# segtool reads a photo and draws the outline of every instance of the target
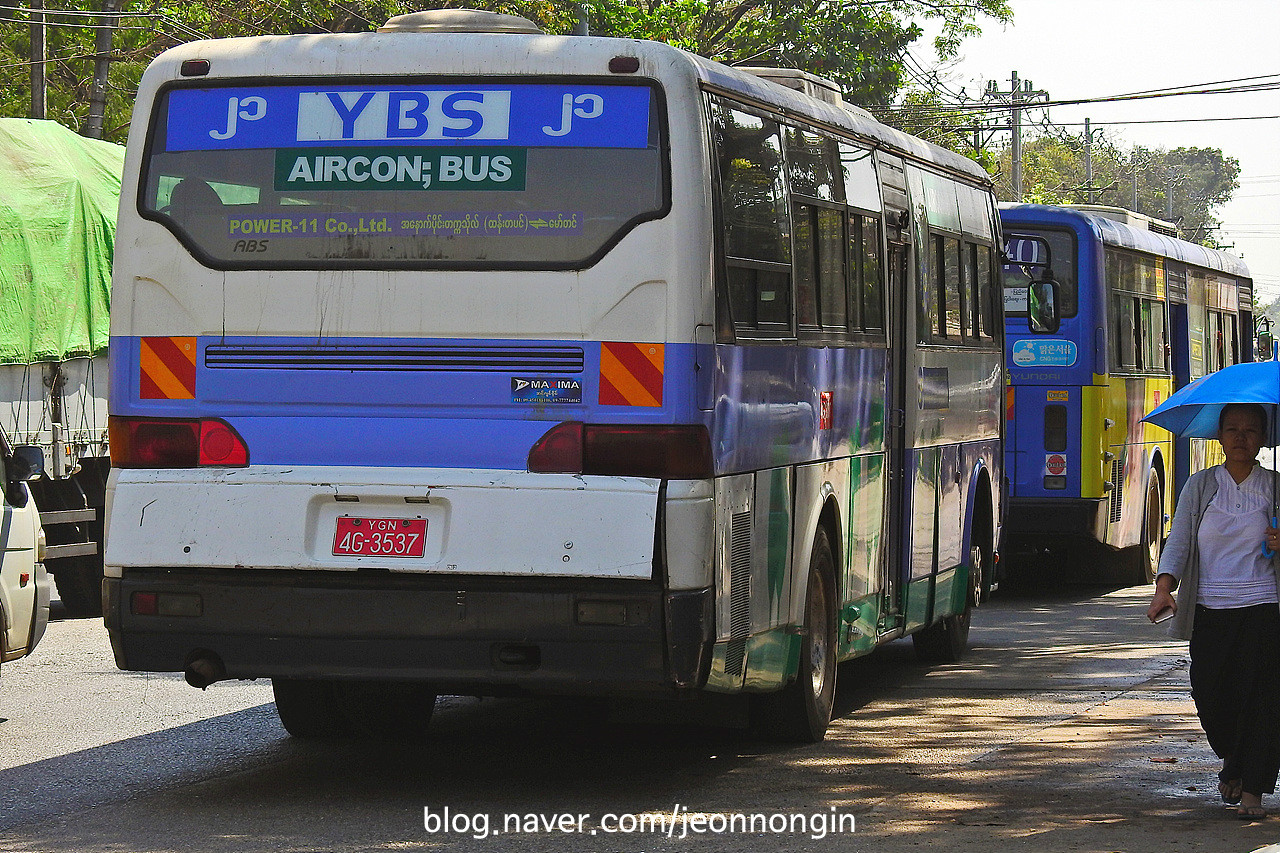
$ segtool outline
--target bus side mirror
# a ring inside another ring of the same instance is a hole
[[[15,482],[32,481],[40,478],[45,473],[45,463],[43,451],[38,445],[21,445],[13,448],[12,455],[8,468],[10,481]]]
[[[1050,280],[1032,282],[1028,289],[1028,325],[1031,332],[1037,334],[1053,334],[1058,331],[1060,324],[1060,317],[1058,295],[1058,282]]]

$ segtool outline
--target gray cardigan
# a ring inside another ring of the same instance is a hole
[[[1175,638],[1190,639],[1194,620],[1194,611],[1198,595],[1199,557],[1196,535],[1203,516],[1218,490],[1216,471],[1220,466],[1213,466],[1194,474],[1188,479],[1178,500],[1171,531],[1161,556],[1159,573],[1168,573],[1179,579],[1176,592],[1177,612],[1170,621],[1168,633]],[[1280,599],[1280,572],[1277,572],[1277,595]],[[1276,566],[1278,560],[1273,556],[1271,565]],[[1268,471],[1274,479],[1277,474]]]

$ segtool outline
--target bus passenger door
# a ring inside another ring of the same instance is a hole
[[[881,632],[887,632],[902,626],[904,613],[903,602],[907,556],[904,552],[906,540],[901,532],[906,524],[906,420],[905,416],[907,353],[913,347],[907,336],[906,314],[908,301],[908,280],[909,244],[895,241],[894,229],[890,227],[887,247],[888,359],[886,386],[888,397],[885,421],[885,447],[888,471],[886,502],[887,530],[885,558],[881,565],[882,579]],[[896,219],[899,215],[897,211],[886,211],[887,218]]]

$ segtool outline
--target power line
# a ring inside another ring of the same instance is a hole
[[[1183,123],[1208,122],[1241,121],[1272,120],[1280,119],[1280,115],[1267,115],[1265,116],[1246,116],[1203,118],[1135,120],[1123,121],[1091,121],[1090,125],[1094,127],[1102,126]],[[1077,127],[1084,126],[1084,122],[1053,122],[1056,127]]]
[[[1036,109],[1046,109],[1058,106],[1073,106],[1143,100],[1194,95],[1243,94],[1276,90],[1280,89],[1280,79],[1273,82],[1223,88],[1212,88],[1220,84],[1199,84],[1198,88],[1179,88],[1175,90],[1162,90],[1087,98],[1048,100],[1036,104]],[[945,103],[918,108],[925,111],[931,110],[936,113],[953,112],[982,113],[1007,110],[1007,106],[994,106],[974,101],[970,102]],[[877,109],[896,110],[917,109],[900,105],[884,105]],[[1275,78],[1280,75],[1268,75]]]

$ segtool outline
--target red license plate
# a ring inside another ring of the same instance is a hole
[[[339,556],[421,557],[425,554],[425,537],[427,523],[425,519],[365,518],[343,516],[337,519],[335,536],[332,554]]]

